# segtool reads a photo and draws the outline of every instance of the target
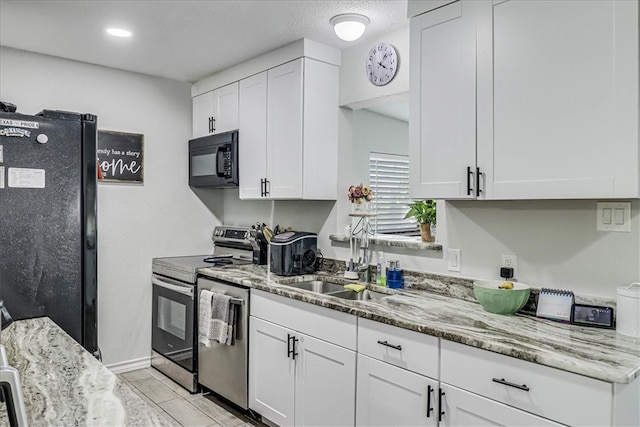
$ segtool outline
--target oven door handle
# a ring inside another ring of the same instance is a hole
[[[177,292],[184,295],[189,296],[193,298],[193,287],[181,286],[168,283],[160,280],[155,277],[152,277],[152,284],[169,290]]]

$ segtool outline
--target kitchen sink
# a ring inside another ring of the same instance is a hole
[[[344,288],[344,285],[318,280],[314,280],[310,281],[296,282],[285,284],[288,286],[325,295],[332,296],[346,300],[361,301],[378,301],[389,295],[385,293],[377,292],[366,289],[366,290],[359,292]]]
[[[319,280],[315,280],[311,281],[297,282],[285,284],[288,286],[309,291],[311,291],[322,294],[326,294],[332,292],[344,291],[345,290],[343,285],[327,282]]]
[[[366,301],[378,301],[385,297],[389,296],[388,294],[366,290],[360,292],[356,292],[348,289],[340,291],[327,293],[328,295],[333,296],[340,298],[349,300]]]

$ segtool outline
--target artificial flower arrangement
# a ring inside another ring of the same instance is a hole
[[[361,182],[361,184],[357,186],[351,185],[348,191],[348,200],[352,203],[360,204],[364,202],[370,202],[374,198],[374,194],[369,186],[364,186]]]

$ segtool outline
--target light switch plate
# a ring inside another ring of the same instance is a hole
[[[448,249],[448,271],[452,271],[459,272],[461,271],[461,249]]]
[[[631,231],[630,221],[631,213],[631,202],[597,202],[597,231],[604,231],[627,232]]]

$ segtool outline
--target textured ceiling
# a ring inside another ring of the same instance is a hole
[[[350,1],[274,1],[270,0],[148,1],[142,0],[120,1],[76,0],[62,1],[0,0],[0,45],[105,66],[178,80],[192,82],[299,39],[308,38],[341,49],[373,41],[382,34],[408,26],[406,0],[378,1],[366,0]],[[371,21],[362,39],[349,43],[341,41],[335,35],[329,23],[331,16],[349,12],[367,15]],[[135,35],[129,39],[117,39],[104,35],[107,26],[120,26],[131,30]]]

